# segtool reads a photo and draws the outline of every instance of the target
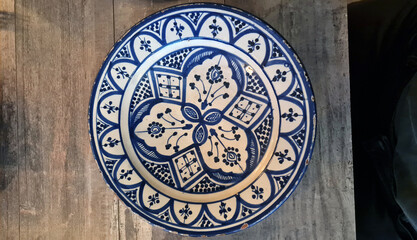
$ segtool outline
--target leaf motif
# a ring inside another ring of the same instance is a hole
[[[222,118],[222,116],[220,112],[218,111],[214,111],[212,112],[207,112],[207,113],[204,117],[204,121],[207,122],[205,123],[210,125],[217,124]]]
[[[184,117],[188,118],[190,121],[194,121],[194,122],[199,120],[199,112],[197,110],[190,106],[184,106],[182,110],[184,115]]]
[[[204,142],[206,140],[207,136],[207,132],[206,128],[202,125],[201,124],[197,126],[194,133],[195,139],[198,144],[200,144]]]

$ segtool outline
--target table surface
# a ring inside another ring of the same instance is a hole
[[[0,239],[178,239],[185,238],[152,226],[128,209],[105,183],[90,149],[87,121],[88,104],[94,79],[106,55],[116,41],[133,25],[148,15],[164,8],[190,1],[156,0],[54,0],[1,0],[0,5],[0,173]],[[227,0],[214,2],[223,3],[245,9],[269,23],[289,41],[305,64],[315,92],[318,115],[317,139],[312,160],[306,174],[295,192],[278,210],[265,220],[250,228],[235,234],[214,238],[219,239],[355,239],[353,170],[352,159],[346,1],[338,0],[265,0]]]

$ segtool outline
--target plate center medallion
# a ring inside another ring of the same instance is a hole
[[[255,180],[267,165],[271,156],[266,156],[268,146],[274,149],[278,136],[279,122],[270,120],[271,114],[279,108],[274,94],[269,80],[255,61],[242,51],[228,44],[218,47],[219,43],[211,40],[191,40],[186,42],[178,42],[160,50],[144,61],[134,75],[129,83],[128,89],[137,89],[130,92],[126,91],[121,106],[121,124],[127,124],[121,128],[130,130],[127,134],[122,131],[124,145],[132,162],[151,185],[163,193],[174,198],[198,202],[224,198],[235,194],[247,187]],[[148,90],[153,96],[139,101],[138,96]],[[260,124],[265,137],[257,134]]]

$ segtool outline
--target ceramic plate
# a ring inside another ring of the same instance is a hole
[[[89,122],[92,148],[96,159],[107,183],[132,210],[150,222],[167,230],[193,236],[210,235],[235,232],[253,225],[275,211],[292,193],[305,171],[312,152],[315,129],[315,105],[310,83],[298,58],[282,37],[268,25],[250,14],[228,6],[209,4],[192,4],[169,8],[146,18],[131,29],[114,47],[103,64],[93,87],[89,113]]]

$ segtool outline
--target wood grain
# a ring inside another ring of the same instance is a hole
[[[52,1],[40,0],[2,0],[0,4],[0,99],[1,103],[0,120],[0,239],[191,239],[166,232],[149,224],[126,208],[106,185],[91,154],[87,124],[88,103],[94,79],[102,62],[114,43],[133,25],[150,14],[167,7],[191,1],[179,0],[119,0]],[[320,1],[282,0],[217,1],[213,2],[223,3],[245,9],[271,24],[290,42],[305,64],[315,91],[318,113],[318,137],[312,162],[303,180],[289,200],[276,212],[260,223],[240,233],[214,239],[355,239],[351,142],[350,108],[346,14],[346,2],[339,0]]]
[[[2,207],[5,198],[8,202],[7,209],[0,213],[2,223],[0,233],[3,239],[69,239],[114,238],[118,236],[118,223],[112,220],[118,218],[118,208],[114,209],[114,196],[105,184],[92,157],[88,140],[86,119],[90,90],[99,67],[107,52],[102,49],[110,49],[113,44],[113,20],[106,17],[112,14],[112,1],[15,1],[1,1],[7,2],[14,7],[15,27],[1,32],[14,37],[15,47],[12,41],[7,47],[10,56],[1,51],[1,63],[15,64],[16,73],[2,71],[2,127],[2,165],[10,165],[1,169],[7,185],[1,192]],[[15,52],[9,51],[15,48]]]
[[[17,121],[18,117],[17,110],[17,96],[16,73],[16,49],[15,40],[16,18],[14,6],[14,1],[1,1],[0,4],[0,100],[1,104],[0,115],[0,238],[5,239],[19,238],[19,188],[18,143],[17,130],[18,132]]]

